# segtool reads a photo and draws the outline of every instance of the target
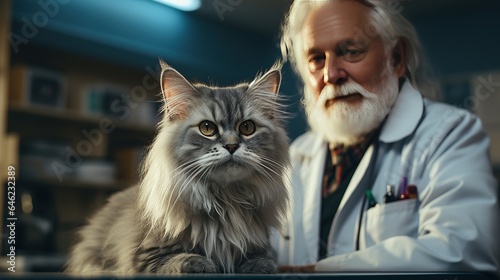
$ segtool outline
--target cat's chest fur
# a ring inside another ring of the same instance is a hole
[[[214,260],[221,271],[232,271],[235,265],[254,254],[259,254],[266,251],[271,226],[277,226],[278,221],[269,218],[269,207],[256,207],[258,197],[253,192],[255,187],[249,184],[237,183],[224,186],[216,185],[206,186],[207,192],[204,199],[205,205],[193,205],[189,208],[189,203],[183,203],[183,208],[171,213],[166,219],[172,221],[177,225],[184,224],[184,229],[176,236],[169,235],[170,229],[165,228],[172,224],[166,221],[161,227],[150,227],[155,229],[146,236],[140,250],[147,252],[157,249],[157,254],[168,254],[183,251],[203,255]],[[145,257],[143,262],[148,262]],[[197,199],[193,201],[202,201]]]

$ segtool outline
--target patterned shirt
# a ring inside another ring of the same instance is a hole
[[[334,192],[335,192],[346,174],[350,173],[351,169],[356,167],[370,144],[375,133],[371,133],[363,137],[362,141],[355,145],[346,147],[342,145],[334,147],[330,147],[329,151],[331,155],[327,157],[323,179],[322,196],[325,197]]]
[[[327,251],[330,228],[343,196],[351,178],[355,170],[368,147],[375,138],[376,133],[370,133],[357,144],[349,147],[340,146],[334,147],[329,147],[329,152],[326,159],[324,175],[323,179],[320,224],[319,259],[327,257]]]

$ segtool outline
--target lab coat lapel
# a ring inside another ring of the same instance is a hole
[[[353,228],[356,227],[355,222],[355,218],[359,212],[361,203],[362,193],[367,182],[366,174],[370,164],[374,164],[372,160],[374,156],[374,145],[372,144],[365,153],[352,177],[350,182],[342,199],[337,212],[334,218],[329,239],[329,254],[338,254],[350,252],[354,249],[354,240]]]
[[[407,80],[403,85],[403,86],[397,99],[381,131],[379,139],[385,143],[390,143],[398,141],[411,134],[416,128],[422,117],[424,109],[424,105],[422,96],[418,90],[414,88]]]
[[[343,197],[339,206],[338,213],[340,214],[347,202],[351,197],[355,190],[360,187],[360,183],[364,176],[370,164],[371,160],[374,150],[374,146],[372,143],[366,151],[363,157],[355,171],[351,179]]]
[[[326,155],[326,143],[322,143],[321,148],[316,149],[316,154],[312,157],[310,157],[311,161],[308,168],[303,170],[304,172],[301,176],[307,189],[304,194],[304,200],[305,202],[303,216],[304,233],[306,244],[306,249],[308,253],[309,261],[312,262],[317,260],[318,253],[319,231],[320,209],[319,205],[321,204],[321,187]]]

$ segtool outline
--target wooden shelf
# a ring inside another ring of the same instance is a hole
[[[16,273],[37,272],[60,272],[63,268],[67,260],[66,256],[62,254],[24,255],[20,254],[22,255],[16,256],[16,260],[24,265],[16,268]],[[8,257],[0,257],[0,262],[2,263],[0,266],[1,270],[5,273],[11,273],[7,272],[8,266]],[[57,279],[57,277],[54,278]]]
[[[44,178],[37,180],[20,180],[19,185],[22,186],[31,185],[35,185],[38,187],[63,188],[84,189],[88,189],[110,191],[119,191],[127,188],[132,185],[123,181],[118,180],[114,182],[104,183],[95,182],[82,180],[73,178],[65,178],[64,180],[60,181],[54,178]]]
[[[35,248],[23,248],[18,257],[26,264],[26,271],[58,271],[64,262],[65,256],[73,242],[74,230],[105,205],[110,195],[135,185],[125,178],[120,176],[117,155],[126,150],[141,149],[150,144],[156,133],[156,126],[152,123],[146,123],[146,107],[139,107],[135,112],[132,107],[129,115],[122,114],[117,117],[87,114],[74,108],[79,104],[71,104],[78,101],[78,93],[88,85],[111,84],[130,88],[143,84],[145,75],[150,75],[151,71],[145,72],[144,65],[153,65],[153,73],[157,64],[156,56],[150,57],[117,49],[112,46],[101,46],[85,38],[42,29],[36,40],[23,47],[22,51],[14,54],[9,44],[4,44],[0,48],[0,168],[11,158],[20,158],[15,163],[19,198],[23,195],[30,196],[34,205],[32,214],[49,221],[53,227],[50,238],[42,252]],[[22,64],[60,71],[64,73],[68,108],[59,109],[16,103],[12,93],[17,92],[9,76],[12,66]],[[70,154],[75,154],[85,159],[109,162],[117,167],[117,177],[108,177],[108,181],[98,181],[89,176],[75,176],[83,173],[65,173],[61,182],[43,160],[28,161],[37,157],[65,162]],[[11,0],[0,1],[0,22],[9,24],[0,24],[0,34],[15,33],[18,27],[22,27],[22,22],[12,18]],[[148,90],[145,102],[157,102],[155,96],[159,88]],[[32,238],[36,233],[25,234],[19,231],[19,243]],[[3,182],[4,191],[0,192],[0,202],[5,203],[5,178],[6,172],[0,178]],[[131,164],[129,170],[135,171],[136,162],[124,161]],[[4,216],[6,207],[2,203],[0,211],[0,216]],[[6,157],[6,148],[14,155]],[[25,219],[30,213],[23,212]],[[5,235],[5,226],[0,233]],[[29,167],[36,171],[30,173]],[[26,227],[21,230],[30,230]]]
[[[151,134],[155,132],[155,125],[149,125],[127,122],[115,118],[104,116],[97,116],[85,115],[81,113],[70,110],[60,110],[34,106],[9,105],[8,112],[11,118],[18,120],[25,118],[36,118],[37,121],[52,121],[68,123],[74,125],[84,125],[99,126],[102,119],[106,118],[110,119],[117,129],[124,130],[131,133],[138,133]]]
[[[15,132],[21,135],[37,137],[42,136],[56,136],[63,137],[69,135],[81,135],[83,129],[89,130],[96,129],[100,129],[101,123],[106,117],[109,121],[105,125],[108,130],[110,126],[114,126],[111,132],[105,133],[109,138],[111,143],[125,144],[126,145],[131,144],[144,146],[149,144],[153,138],[156,132],[155,126],[122,121],[120,119],[104,116],[92,116],[69,110],[60,110],[41,107],[32,107],[16,105],[9,105],[8,112],[8,123],[7,130],[10,132]]]

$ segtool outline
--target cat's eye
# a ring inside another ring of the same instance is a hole
[[[217,131],[217,126],[212,122],[208,121],[204,121],[199,124],[199,131],[205,136],[212,136],[216,134],[218,130]]]
[[[256,129],[255,123],[254,122],[250,120],[246,120],[239,125],[239,129],[240,133],[246,136],[248,136],[254,133]]]

